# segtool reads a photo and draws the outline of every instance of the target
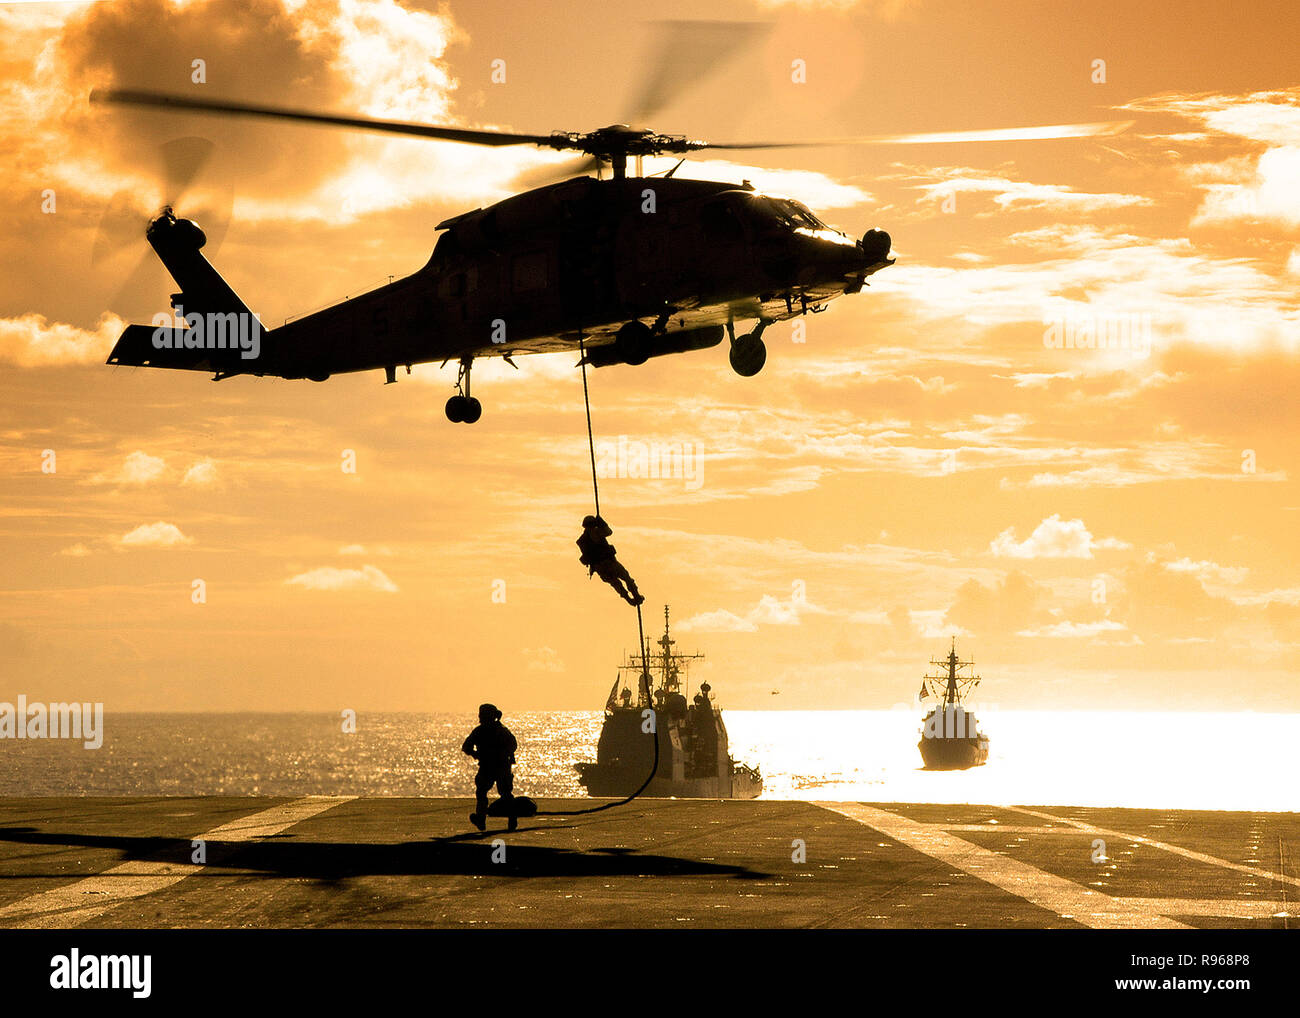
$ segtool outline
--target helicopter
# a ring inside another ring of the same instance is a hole
[[[1122,131],[1126,121],[975,132],[783,142],[715,143],[617,123],[591,132],[528,134],[393,121],[129,89],[96,89],[90,101],[177,111],[256,117],[364,129],[451,142],[493,146],[529,145],[581,153],[573,176],[446,219],[427,264],[409,276],[268,330],[201,253],[207,238],[199,225],[166,207],[149,222],[145,237],[180,287],[170,301],[176,316],[155,316],[153,325],[128,325],[108,357],[107,364],[210,371],[216,381],[246,374],[323,382],[336,374],[382,369],[391,384],[400,365],[457,361],[456,393],[447,400],[445,414],[454,423],[476,423],[483,409],[471,389],[471,368],[478,358],[499,356],[512,365],[519,354],[580,350],[580,366],[639,365],[654,357],[716,347],[728,339],[731,369],[745,378],[759,374],[768,356],[762,334],[771,324],[823,311],[833,299],[861,292],[872,275],[893,264],[891,235],[873,227],[857,238],[830,227],[802,202],[757,190],[749,182],[725,183],[676,177],[687,155],[704,150],[784,149],[833,145],[1085,137]],[[663,175],[641,176],[644,157],[683,157]]]

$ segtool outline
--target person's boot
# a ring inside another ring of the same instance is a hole
[[[469,816],[470,821],[480,832],[485,831],[485,817],[477,812],[472,812]]]
[[[516,831],[518,827],[518,818],[513,815],[508,818],[508,831]]]

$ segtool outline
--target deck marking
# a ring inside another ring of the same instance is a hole
[[[1083,832],[1094,834],[1113,839],[1127,840],[1182,856],[1192,860],[1248,874],[1266,879],[1280,881],[1300,888],[1300,879],[1257,867],[1237,863],[1148,837],[1095,826],[1087,822],[1020,807],[1007,807],[1017,811],[1038,817],[1067,823]]]
[[[95,919],[126,901],[163,890],[201,871],[205,867],[199,864],[132,860],[67,885],[31,895],[0,908],[0,927],[20,929],[70,928]],[[351,800],[354,796],[308,796],[233,820],[188,840],[231,842],[248,842],[278,834],[301,822]]]
[[[943,822],[930,825],[938,827],[951,833],[1000,833],[1023,834],[1063,833],[1068,834],[1075,833],[1082,835],[1087,832],[1075,831],[1065,826],[1055,827],[1039,825],[1032,826],[976,824],[960,824]]]
[[[1244,899],[1148,898],[1120,897],[1114,899],[1136,908],[1149,908],[1158,910],[1166,914],[1192,916],[1255,919],[1293,917],[1288,911],[1288,902]]]
[[[1094,928],[1159,929],[1183,929],[1188,927],[1146,907],[1138,907],[1037,868],[1019,860],[988,850],[948,833],[941,825],[924,824],[891,812],[857,803],[816,802],[819,806],[872,828],[908,847],[939,860],[1057,915]]]

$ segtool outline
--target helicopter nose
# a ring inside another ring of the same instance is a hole
[[[838,271],[837,281],[842,284],[846,294],[860,292],[871,274],[892,263],[890,257],[892,242],[890,235],[883,230],[869,229],[860,241],[848,241],[848,247],[840,249],[830,261]]]
[[[892,244],[892,239],[886,231],[875,229],[869,229],[861,240],[860,247],[868,269],[888,260]]]
[[[816,278],[815,282],[837,285],[842,284],[850,288],[860,287],[871,270],[888,257],[890,242],[888,234],[873,229],[860,241],[828,231],[817,239],[808,267]]]
[[[777,284],[807,287],[844,286],[847,292],[857,292],[863,285],[868,274],[887,261],[891,243],[889,235],[881,230],[870,230],[861,241],[830,230],[797,230],[769,238],[768,242],[760,251],[760,260],[766,276]]]

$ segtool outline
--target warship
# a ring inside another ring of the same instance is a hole
[[[954,636],[949,655],[944,659],[931,659],[930,664],[936,667],[936,673],[924,675],[919,696],[922,700],[933,694],[938,702],[923,719],[918,746],[926,769],[939,770],[963,769],[984,764],[988,757],[989,738],[979,729],[977,717],[965,707],[962,699],[982,681],[973,671],[973,661],[960,661],[956,653]],[[971,669],[965,676],[961,674],[962,669]]]
[[[642,794],[657,797],[754,799],[761,793],[764,782],[758,770],[736,762],[730,757],[727,731],[720,712],[711,695],[711,686],[705,681],[689,703],[685,687],[687,664],[704,655],[677,653],[669,628],[669,606],[664,607],[664,634],[658,641],[659,651],[653,654],[647,640],[638,659],[631,656],[621,666],[606,703],[596,762],[575,763],[580,782],[591,796],[603,797],[632,795],[646,782],[655,763],[655,744],[644,728],[646,708],[654,707],[656,721],[654,738],[658,741],[658,767]]]

